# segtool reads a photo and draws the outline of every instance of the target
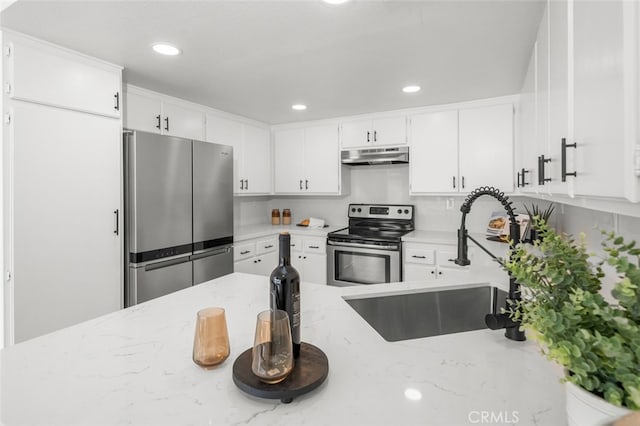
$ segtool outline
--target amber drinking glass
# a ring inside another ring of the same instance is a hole
[[[286,312],[281,310],[269,310],[258,313],[254,344],[252,354],[252,371],[261,381],[271,384],[283,381],[293,369],[293,362],[292,341],[290,327],[289,318]]]
[[[219,364],[226,360],[230,353],[230,349],[225,314],[225,309],[216,307],[211,307],[198,311],[196,325],[193,352],[193,361],[200,366],[206,368],[210,368]]]

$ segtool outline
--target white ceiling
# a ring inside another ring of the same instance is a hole
[[[2,11],[1,25],[123,66],[125,82],[273,124],[469,100],[517,93],[521,85],[544,5],[542,1],[515,0],[421,1],[353,1],[336,7],[319,1],[41,1],[20,0]],[[162,57],[151,51],[150,43],[166,40],[180,47],[184,53],[176,57]],[[422,92],[405,95],[400,89],[408,84],[422,85]],[[293,103],[307,103],[308,109],[302,113],[290,110]]]

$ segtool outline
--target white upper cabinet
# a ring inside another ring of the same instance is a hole
[[[181,106],[166,101],[162,103],[162,130],[163,134],[190,139],[201,140],[205,140],[204,131],[204,116],[203,112],[198,110]]]
[[[342,171],[339,154],[339,133],[337,125],[324,125],[304,128],[292,129],[281,129],[274,132],[275,165],[274,169],[275,181],[275,192],[289,194],[329,194],[338,195],[342,194]]]
[[[573,137],[571,141],[577,144],[575,150],[575,191],[576,195],[624,197],[625,161],[633,161],[624,157],[624,119],[623,2],[618,0],[603,2],[573,1],[573,60],[574,64],[573,85]]]
[[[481,186],[493,186],[504,192],[512,192],[514,188],[513,143],[513,120],[514,112],[512,103],[492,106],[459,110],[459,156],[460,190],[467,192]]]
[[[305,133],[304,129],[287,129],[274,132],[274,153],[275,165],[274,169],[275,185],[274,189],[276,193],[296,193],[304,191],[304,179],[305,175],[304,162],[304,151]]]
[[[520,99],[519,116],[519,131],[518,160],[516,166],[516,178],[517,188],[523,192],[536,192],[538,187],[537,182],[537,164],[538,148],[536,144],[536,53],[536,43],[532,52],[522,89]]]
[[[406,145],[407,141],[407,128],[406,117],[390,117],[388,118],[367,119],[350,122],[346,122],[342,124],[342,139],[341,148],[344,149],[366,147]]]
[[[410,117],[411,150],[410,155],[410,187],[412,193],[438,193],[457,192],[459,184],[458,169],[458,110],[452,110],[418,115]]]
[[[504,104],[465,109],[435,112],[412,116],[410,120],[411,136],[410,182],[411,194],[430,193],[451,193],[468,192],[480,186],[494,186],[505,192],[513,192],[513,104]]]
[[[549,0],[539,28],[535,51],[535,141],[536,153],[531,152],[529,144],[532,133],[523,126],[520,141],[521,163],[528,169],[533,160],[537,163],[531,175],[538,191],[551,194],[627,198],[637,202],[638,181],[633,169],[634,126],[638,123],[634,90],[638,83],[638,4],[621,0],[601,1],[577,1]],[[523,89],[523,117],[521,123],[525,123],[527,96],[530,84],[528,74]]]
[[[234,170],[234,194],[239,195],[265,195],[271,193],[271,150],[270,135],[267,129],[243,123],[211,114],[206,114],[206,141],[233,146]]]
[[[48,105],[113,117],[120,117],[122,108],[121,67],[109,64],[59,48],[16,35],[11,34],[5,44],[5,51],[8,55],[8,76],[7,87],[10,99],[36,102]]]
[[[137,130],[190,139],[205,140],[205,129],[204,125],[205,115],[203,111],[179,104],[162,95],[141,90],[128,85],[125,100],[125,112],[124,127],[133,130]]]
[[[249,125],[243,125],[243,138],[241,152],[237,154],[240,158],[240,172],[241,180],[245,180],[240,193],[248,195],[264,195],[272,193],[271,147],[270,132],[265,128]]]

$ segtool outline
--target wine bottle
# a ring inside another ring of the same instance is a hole
[[[279,264],[270,275],[271,309],[278,309],[286,311],[289,317],[291,329],[293,352],[294,358],[298,358],[300,353],[300,279],[299,274],[291,264],[290,257],[290,236],[288,232],[284,232],[279,235]]]

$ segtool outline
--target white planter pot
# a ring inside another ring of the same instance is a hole
[[[609,425],[619,418],[631,412],[629,409],[615,406],[603,399],[570,382],[565,383],[566,395],[566,406],[568,422],[569,426],[602,426]]]

